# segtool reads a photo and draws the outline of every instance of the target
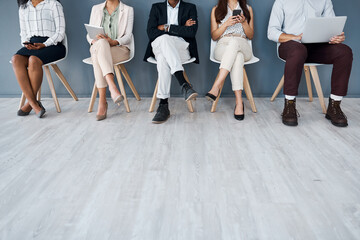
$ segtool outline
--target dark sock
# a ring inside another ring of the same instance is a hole
[[[164,99],[160,99],[160,104],[168,104],[168,98]]]
[[[174,74],[180,85],[181,86],[183,86],[184,83],[187,83],[184,77],[183,71],[178,71],[174,73]]]

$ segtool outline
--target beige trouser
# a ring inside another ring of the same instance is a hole
[[[128,60],[130,57],[130,51],[127,47],[123,46],[115,46],[111,47],[107,40],[103,39],[100,39],[93,44],[90,49],[91,57],[94,70],[95,79],[97,88],[107,88],[107,83],[104,77],[109,74],[114,74],[114,67],[113,65],[122,61]]]
[[[215,50],[215,59],[221,62],[220,69],[225,69],[230,72],[230,76],[232,84],[232,90],[235,91],[239,90],[243,90],[243,72],[244,62],[249,61],[252,57],[252,50],[246,39],[241,37],[233,36],[227,36],[220,39],[217,44]]]

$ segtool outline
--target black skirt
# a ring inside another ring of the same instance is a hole
[[[61,59],[65,57],[66,53],[66,49],[64,45],[62,43],[58,43],[58,44],[43,48],[39,50],[29,50],[25,47],[21,48],[16,54],[16,55],[29,56],[27,57],[34,56],[38,57],[42,61],[44,65]],[[33,43],[43,43],[49,38],[47,37],[39,37],[33,36],[35,37],[31,37],[30,42]]]

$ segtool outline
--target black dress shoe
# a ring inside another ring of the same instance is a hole
[[[194,99],[198,96],[198,93],[194,90],[190,84],[186,83],[184,83],[181,87],[182,92],[186,101],[188,101]]]
[[[170,115],[170,110],[169,112],[168,104],[160,104],[157,110],[157,112],[152,121],[155,124],[160,124],[165,122],[169,119]]]
[[[30,112],[26,112],[20,109],[19,109],[17,113],[17,116],[28,116],[29,115],[31,111]]]
[[[40,101],[37,101],[37,102],[41,109],[39,113],[38,113],[35,115],[39,118],[43,118],[46,112],[46,109],[45,109]]]
[[[236,115],[234,112],[234,118],[239,121],[240,121],[244,120],[245,116],[244,107],[244,102],[243,104],[243,114],[241,115]],[[236,105],[234,110],[235,112],[236,107]]]
[[[212,101],[212,102],[216,101],[217,97],[217,96],[212,95],[214,94],[209,93],[208,92],[205,96],[207,100]]]

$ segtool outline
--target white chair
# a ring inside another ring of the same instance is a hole
[[[320,66],[325,64],[306,63],[304,66],[304,69],[307,87],[309,97],[309,101],[312,102],[313,100],[313,95],[312,90],[310,73],[311,73],[313,80],[318,96],[323,113],[325,114],[327,110],[323,93],[318,73],[317,68],[317,66]],[[284,85],[284,74],[276,89],[271,98],[271,102],[273,102],[283,87]],[[278,58],[284,62],[287,62],[283,59],[281,59],[279,55],[278,56]],[[278,54],[278,50],[277,53]]]
[[[157,80],[157,81],[154,92],[149,110],[149,112],[153,112],[156,104],[158,88],[159,80]],[[194,111],[194,110],[191,100],[187,101],[186,100],[188,108],[191,113],[195,112]],[[149,57],[147,60],[147,62],[151,63],[156,65],[157,63],[156,59],[153,57]],[[191,58],[191,59],[187,61],[182,63],[184,65],[192,63],[196,61],[196,58]],[[190,84],[190,82],[187,75],[185,69],[184,72],[184,77],[186,81]]]
[[[252,110],[255,114],[257,111],[253,96],[251,89],[246,71],[244,66],[243,72],[244,76],[244,90],[248,100],[249,100],[251,107]],[[218,42],[211,39],[210,55],[210,59],[212,62],[220,64],[221,62],[216,60],[215,57],[215,48],[217,43]],[[214,102],[211,109],[211,112],[215,112],[217,107],[218,102],[223,88],[223,85],[220,90],[216,100]],[[243,64],[246,65],[257,63],[261,60],[253,55],[252,54],[252,58],[248,61]],[[248,43],[252,49],[252,41],[248,39]]]
[[[141,99],[128,73],[124,65],[124,64],[129,62],[134,58],[135,54],[135,44],[134,37],[133,35],[131,40],[130,47],[130,58],[127,60],[114,64],[114,67],[116,75],[117,80],[119,85],[120,91],[124,98],[124,103],[126,110],[129,114],[130,108],[127,97],[124,85],[121,74],[123,75],[134,95],[137,100],[140,101]],[[96,83],[94,83],[94,85],[88,110],[89,113],[92,112],[95,101],[97,96],[98,90],[97,86],[96,88]],[[92,62],[91,57],[83,60],[84,64],[92,65]]]
[[[66,34],[62,42],[66,49],[66,53],[65,57],[61,59],[54,62],[43,65],[44,69],[48,82],[51,93],[58,113],[62,112],[61,111],[61,110],[56,93],[54,85],[50,71],[49,67],[50,65],[58,77],[69,93],[75,101],[78,101],[78,99],[74,92],[70,86],[66,79],[57,65],[61,61],[65,60],[68,54],[68,43]],[[19,109],[24,106],[25,101],[26,99],[24,94],[22,92],[21,101],[20,99]],[[41,99],[41,86],[37,94],[37,100],[40,101]],[[10,63],[12,63],[11,60]]]

